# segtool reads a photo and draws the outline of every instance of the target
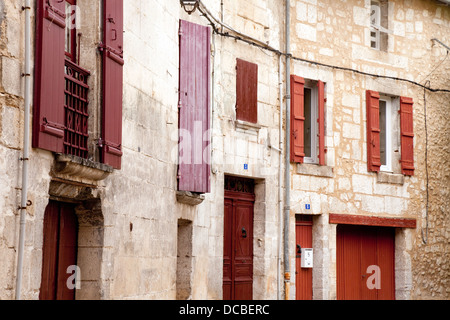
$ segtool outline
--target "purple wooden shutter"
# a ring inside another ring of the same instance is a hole
[[[102,128],[102,162],[111,166],[117,169],[121,169],[122,145],[122,112],[123,90],[123,67],[124,63],[123,56],[123,0],[104,0],[104,21],[103,30],[104,38],[101,47],[103,54],[103,93]]]
[[[63,152],[64,132],[65,128],[64,123],[64,91],[65,79],[64,70],[65,48],[65,1],[51,0],[43,1],[37,1],[37,24],[36,51],[34,112],[33,119],[33,147],[55,152]]]
[[[237,58],[236,74],[237,72],[236,83],[236,117],[237,119],[253,123],[257,123],[258,116],[257,107],[257,97],[258,75],[258,65]]]
[[[209,91],[210,81],[210,41],[211,33],[210,28],[181,20],[179,32],[180,37],[179,98],[179,153],[178,190],[200,193],[210,193],[210,188],[210,114],[210,95]]]

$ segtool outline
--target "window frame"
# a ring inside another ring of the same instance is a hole
[[[318,145],[319,143],[318,139],[319,127],[318,119],[319,115],[318,100],[318,88],[317,84],[315,85],[310,81],[306,80],[304,88],[310,90],[311,94],[311,99],[310,104],[311,105],[307,106],[305,96],[306,98],[306,93],[304,96],[304,112],[306,115],[306,108],[309,107],[310,109],[311,133],[310,135],[311,153],[309,157],[306,154],[306,149],[305,152],[304,163],[311,164],[319,164],[318,154],[319,155]],[[306,147],[306,120],[305,118],[304,133],[304,144]]]
[[[77,54],[77,38],[76,40],[77,34],[77,29],[76,27],[68,30],[68,25],[70,21],[72,14],[76,16],[75,17],[74,25],[76,26],[78,22],[77,19],[79,18],[75,15],[78,13],[76,9],[75,12],[70,12],[70,16],[68,10],[71,6],[76,6],[77,4],[77,0],[64,0],[65,2],[66,23],[65,32],[65,54],[66,58],[74,62],[76,62]],[[69,33],[69,40],[71,52],[66,52],[67,46],[67,37]]]
[[[380,95],[379,103],[380,121],[380,161],[381,159],[381,153],[384,142],[384,144],[386,163],[385,165],[381,164],[380,171],[384,172],[388,172],[392,173],[393,171],[392,161],[393,157],[393,143],[392,145],[393,137],[393,132],[392,128],[393,124],[392,120],[393,104],[393,98],[385,95]],[[384,134],[385,138],[383,142],[382,140],[381,105],[381,102],[385,102],[385,132]]]
[[[374,25],[381,26],[381,6],[380,2],[376,1],[371,1],[370,8],[370,44],[371,48],[378,50],[380,50],[380,46],[381,38],[380,34],[381,32],[380,30],[373,27]],[[377,8],[374,13],[372,13],[374,9],[375,6]],[[373,38],[372,33],[376,33],[374,37]],[[375,17],[375,21],[373,23],[373,17]],[[372,43],[375,43],[375,46],[372,46]]]

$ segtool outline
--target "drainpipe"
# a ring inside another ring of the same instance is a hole
[[[19,159],[23,162],[22,175],[22,183],[20,211],[20,227],[19,242],[17,267],[16,288],[16,300],[21,300],[21,293],[23,269],[23,264],[24,248],[26,225],[28,198],[27,200],[28,186],[28,173],[30,141],[30,101],[31,97],[30,92],[31,68],[30,62],[31,58],[31,46],[30,42],[31,36],[31,9],[30,0],[25,0],[25,5],[23,9],[25,13],[25,71],[24,75],[25,81],[25,89],[24,96],[25,100],[24,113],[24,133],[23,158]]]
[[[279,96],[280,104],[279,127],[279,177],[278,176],[279,185],[278,196],[279,206],[278,210],[279,214],[278,249],[277,270],[277,300],[281,300],[281,286],[280,281],[281,267],[282,233],[283,209],[282,205],[283,201],[282,182],[283,173],[282,175],[283,147],[283,92],[282,69],[282,56],[280,53],[279,58]]]
[[[285,199],[284,232],[284,258],[285,272],[284,276],[285,286],[285,300],[289,300],[290,278],[291,277],[289,251],[289,238],[290,208],[290,137],[290,125],[291,117],[290,106],[291,102],[290,91],[290,64],[291,60],[290,47],[290,0],[286,0],[286,19],[285,23],[286,59],[286,144],[285,148],[286,152],[285,175]]]

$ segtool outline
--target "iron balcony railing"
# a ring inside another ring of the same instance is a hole
[[[87,159],[89,151],[88,148],[88,140],[89,136],[88,127],[88,122],[89,118],[88,107],[89,102],[88,97],[89,92],[88,79],[90,75],[90,72],[82,68],[73,62],[66,59],[65,64],[65,123],[64,152],[65,154],[72,155]]]

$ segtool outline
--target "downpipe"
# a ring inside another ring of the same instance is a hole
[[[30,104],[31,96],[30,92],[31,70],[30,59],[31,61],[31,9],[30,0],[25,0],[25,5],[22,10],[25,11],[25,71],[24,75],[25,81],[25,89],[24,96],[25,100],[24,113],[24,135],[23,156],[20,160],[23,162],[22,173],[22,185],[20,211],[20,227],[17,267],[16,284],[16,291],[15,296],[16,300],[21,300],[21,295],[23,272],[23,262],[26,224],[28,200],[28,172],[30,152]]]
[[[291,119],[291,113],[290,106],[291,102],[290,91],[290,64],[291,60],[290,47],[290,0],[286,0],[286,16],[285,27],[286,55],[286,144],[285,148],[286,152],[285,165],[285,192],[284,225],[284,262],[285,270],[284,274],[285,290],[285,300],[289,300],[290,293],[289,295],[291,273],[290,269],[289,244],[289,238],[290,208],[290,135],[291,127],[290,123]]]

